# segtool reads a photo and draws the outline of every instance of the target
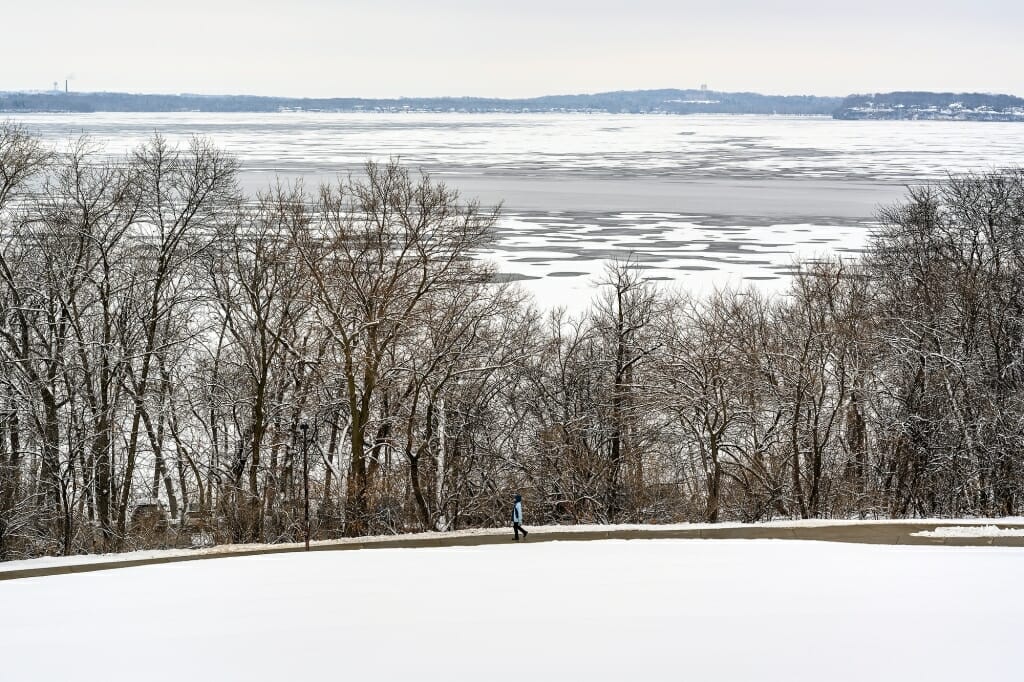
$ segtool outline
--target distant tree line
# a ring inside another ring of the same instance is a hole
[[[907,91],[876,94],[862,94],[847,96],[832,115],[837,119],[853,120],[864,119],[942,119],[990,121],[1024,121],[1024,98],[1001,94],[977,93],[944,93]]]
[[[214,542],[289,541],[303,538],[306,467],[314,538],[506,525],[512,492],[524,493],[531,523],[646,522],[1016,514],[1024,496],[1024,172],[950,178],[945,184],[912,190],[904,203],[886,210],[863,260],[803,261],[784,295],[729,289],[705,296],[657,289],[633,262],[610,263],[586,313],[542,310],[472,255],[489,244],[498,214],[396,164],[368,165],[364,173],[314,190],[282,183],[248,197],[236,185],[236,161],[201,139],[179,149],[157,136],[117,161],[98,154],[87,139],[57,153],[15,126],[0,127],[0,558]]]
[[[700,90],[668,90],[628,91],[574,95],[561,95],[519,99],[460,97],[379,99],[345,98],[289,98],[248,96],[160,95],[117,93],[66,93],[61,91],[0,93],[0,111],[15,112],[52,111],[87,112],[171,112],[190,111],[213,112],[274,112],[284,109],[318,110],[331,112],[416,110],[420,111],[507,112],[590,111],[606,113],[712,113],[830,115],[840,103],[840,98],[805,96],[777,96],[752,93],[723,93]]]
[[[851,95],[843,99],[841,108],[873,104],[877,106],[893,106],[946,107],[957,102],[968,108],[975,109],[985,106],[999,110],[1015,107],[1024,107],[1024,98],[1004,94],[982,93],[948,93],[917,91],[898,91],[887,93],[861,94]]]

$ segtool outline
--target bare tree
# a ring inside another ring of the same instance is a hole
[[[148,267],[131,281],[132,296],[138,303],[121,338],[126,354],[134,359],[127,365],[127,389],[133,400],[133,415],[129,429],[124,472],[118,505],[117,530],[120,537],[124,535],[140,447],[140,432],[144,424],[159,470],[165,470],[162,447],[150,407],[152,399],[162,401],[166,386],[158,380],[154,396],[154,372],[158,373],[158,355],[168,349],[161,335],[171,316],[182,311],[194,297],[189,275],[198,255],[208,248],[223,221],[234,219],[238,194],[235,182],[236,162],[205,141],[194,138],[186,151],[173,147],[162,137],[156,136],[133,153],[130,160],[133,173],[131,188],[141,206],[136,233],[140,259]]]
[[[385,380],[395,346],[416,332],[416,324],[435,294],[463,287],[480,277],[469,255],[489,241],[497,212],[482,211],[476,203],[461,204],[458,194],[424,176],[413,178],[407,170],[393,162],[383,166],[367,164],[364,178],[350,178],[334,187],[323,187],[317,209],[318,220],[296,236],[299,251],[313,281],[319,319],[333,338],[334,359],[347,404],[350,459],[346,495],[346,533],[362,534],[372,527],[370,503],[377,471],[390,454],[395,412]]]

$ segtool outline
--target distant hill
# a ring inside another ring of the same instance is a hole
[[[977,120],[1000,121],[1024,121],[1024,98],[1001,94],[912,92],[908,91],[879,94],[852,95],[844,99],[834,114],[834,118],[846,120]]]
[[[778,96],[753,93],[730,93],[701,90],[664,89],[660,90],[623,91],[592,94],[560,95],[520,99],[461,97],[381,99],[346,98],[292,98],[247,96],[159,95],[117,93],[11,92],[0,92],[0,112],[271,112],[292,110],[342,112],[364,111],[493,112],[541,112],[562,111],[616,113],[655,113],[692,114],[696,113],[745,114],[830,115],[841,102],[841,98],[806,96]]]

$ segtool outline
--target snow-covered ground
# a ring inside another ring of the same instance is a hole
[[[1010,548],[906,547],[772,540],[610,540],[606,541],[288,554],[242,557],[0,582],[0,678],[7,680],[526,680],[815,680],[1019,680],[1024,658],[1019,636],[1024,604],[1024,550]]]

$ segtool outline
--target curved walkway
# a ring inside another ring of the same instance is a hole
[[[863,521],[812,521],[759,524],[697,524],[657,526],[557,526],[537,527],[530,531],[528,542],[663,539],[757,539],[806,540],[899,545],[985,546],[1024,547],[1024,535],[963,537],[922,536],[916,534],[941,528],[958,527],[975,528],[992,525],[1024,532],[1024,522],[995,520]],[[29,562],[12,562],[10,569],[0,562],[0,580],[58,575],[196,560],[297,552],[305,551],[302,543],[274,545],[228,545],[198,550],[174,550],[95,556],[67,557],[72,561],[78,557],[79,562],[20,567]],[[503,528],[439,533],[428,533],[319,541],[311,544],[310,551],[339,551],[350,550],[474,546],[512,543],[511,531]]]

